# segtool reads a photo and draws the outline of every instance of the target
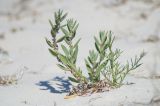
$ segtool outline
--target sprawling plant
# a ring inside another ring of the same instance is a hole
[[[111,31],[107,32],[103,31],[100,31],[99,35],[99,39],[96,37],[94,37],[95,41],[95,45],[96,51],[92,50],[89,53],[89,55],[87,59],[85,60],[90,80],[90,81],[95,82],[97,82],[101,80],[101,76],[99,75],[103,75],[103,76],[108,83],[112,86],[117,87],[121,86],[123,81],[126,76],[130,71],[135,69],[141,65],[140,61],[146,53],[142,52],[139,57],[135,56],[134,62],[132,58],[131,61],[131,66],[128,61],[126,65],[121,65],[119,61],[118,63],[118,58],[119,58],[122,52],[120,49],[117,49],[113,50],[112,47],[115,37],[112,37],[112,33]]]
[[[114,87],[119,87],[122,85],[123,81],[126,76],[130,71],[135,69],[141,65],[140,60],[144,57],[145,53],[143,51],[138,58],[138,56],[137,56],[129,62],[128,61],[125,65],[121,65],[121,64],[118,60],[122,52],[120,49],[113,49],[112,47],[115,37],[112,37],[112,33],[111,31],[105,32],[107,31],[100,31],[99,33],[99,37],[94,37],[95,43],[95,49],[89,51],[89,55],[85,60],[85,64],[88,72],[89,78],[88,78],[84,75],[83,74],[81,69],[76,64],[78,52],[78,46],[80,39],[75,42],[74,40],[78,26],[79,25],[76,20],[70,19],[65,20],[67,15],[67,13],[63,13],[63,12],[64,11],[60,10],[54,13],[54,23],[52,23],[50,19],[49,22],[51,26],[51,34],[52,40],[48,40],[46,37],[46,43],[50,46],[49,51],[52,55],[56,57],[59,63],[57,64],[62,70],[69,71],[73,76],[67,78],[72,81],[81,84],[89,84],[87,83],[93,84],[100,83],[98,82],[103,81]]]

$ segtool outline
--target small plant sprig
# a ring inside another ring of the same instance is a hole
[[[96,82],[101,80],[101,76],[100,75],[102,74],[106,81],[112,86],[116,87],[120,87],[121,86],[123,81],[126,76],[130,71],[135,69],[141,65],[140,60],[144,57],[145,53],[143,52],[141,53],[139,57],[135,56],[134,62],[132,58],[131,61],[131,66],[128,61],[126,65],[121,65],[119,61],[118,63],[118,58],[119,58],[122,52],[120,49],[118,49],[112,50],[112,47],[115,37],[112,37],[112,33],[111,31],[107,32],[103,31],[100,31],[99,35],[99,39],[96,37],[94,37],[95,41],[95,47],[97,52],[94,52],[94,50],[90,51],[88,58],[88,62],[86,59],[86,66],[88,70],[89,74],[90,80]]]
[[[67,14],[66,12],[64,15],[62,10],[57,11],[59,12],[55,12],[54,16],[55,20],[55,24],[53,24],[49,19],[50,24],[52,28],[51,29],[52,41],[49,41],[46,37],[46,41],[49,46],[50,46],[49,50],[52,55],[55,56],[60,63],[56,65],[62,69],[62,70],[69,71],[72,73],[73,77],[68,77],[71,81],[79,83],[87,83],[87,78],[82,75],[82,72],[80,68],[76,66],[77,57],[78,53],[78,44],[80,40],[80,39],[75,43],[73,45],[73,40],[76,34],[76,30],[77,30],[79,24],[74,20],[72,19],[68,19],[64,25],[61,25],[64,19],[66,18]],[[57,40],[57,36],[59,32],[60,30],[64,35]],[[61,44],[61,49],[62,49],[64,53],[60,53],[59,48],[59,44]],[[61,43],[63,42],[61,41],[65,41],[65,45]]]
[[[94,88],[94,92],[96,88],[98,93],[101,87],[102,88],[107,86],[108,85],[115,88],[119,87],[123,85],[123,81],[128,73],[133,70],[137,68],[141,65],[140,60],[146,55],[143,51],[138,58],[136,55],[134,59],[132,59],[124,65],[120,65],[122,64],[118,61],[118,59],[121,55],[122,51],[119,49],[114,49],[113,51],[113,43],[116,37],[112,37],[112,33],[111,31],[105,32],[107,31],[100,31],[99,33],[99,37],[94,36],[95,44],[95,50],[91,50],[89,51],[89,55],[85,60],[85,64],[88,72],[89,78],[88,78],[84,75],[83,74],[81,69],[76,64],[78,52],[78,45],[80,41],[80,39],[78,39],[75,43],[73,42],[76,35],[76,32],[79,25],[76,20],[70,19],[64,20],[66,19],[67,13],[64,14],[62,10],[60,10],[54,13],[54,20],[55,18],[54,24],[53,24],[50,19],[49,22],[51,26],[51,34],[52,40],[48,40],[46,37],[46,43],[50,46],[49,51],[52,55],[56,57],[59,63],[56,65],[63,70],[71,72],[72,76],[67,78],[73,82],[79,83],[78,84],[76,89],[75,87],[73,93],[70,92],[70,94],[76,94],[81,93],[80,95],[86,93],[89,89]],[[60,36],[60,31],[63,35]],[[60,53],[62,49],[63,53]],[[65,24],[63,21],[65,20]],[[60,46],[61,48],[58,47]]]

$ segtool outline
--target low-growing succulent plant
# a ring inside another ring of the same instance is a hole
[[[80,39],[74,43],[73,40],[75,38],[76,32],[77,29],[79,24],[75,20],[71,19],[68,19],[65,24],[62,24],[62,21],[66,18],[67,14],[68,13],[64,14],[63,15],[63,11],[59,10],[58,12],[55,12],[54,16],[55,20],[55,24],[54,24],[49,20],[50,23],[52,28],[51,29],[52,41],[49,41],[47,38],[46,41],[49,46],[50,46],[49,50],[52,55],[55,56],[60,63],[56,65],[62,69],[62,70],[69,71],[72,73],[73,77],[69,77],[69,81],[70,80],[74,82],[80,83],[87,83],[87,79],[86,77],[82,75],[82,70],[77,66],[76,65],[77,58],[78,52],[78,44],[80,40]],[[61,30],[64,35],[57,39],[57,35]],[[60,53],[59,48],[60,45],[64,53]],[[63,40],[65,44],[62,44]]]
[[[110,31],[106,32],[104,31],[100,31],[99,35],[99,39],[96,37],[94,37],[95,41],[95,45],[96,51],[93,51],[95,50],[90,51],[88,58],[85,60],[87,69],[88,69],[90,80],[90,81],[97,82],[101,80],[101,76],[99,75],[102,75],[108,83],[112,86],[117,87],[121,86],[123,81],[126,76],[130,71],[135,69],[141,65],[143,63],[139,63],[142,58],[143,58],[145,54],[146,53],[142,52],[139,57],[135,56],[135,60],[131,59],[131,65],[127,60],[127,64],[125,65],[121,65],[121,64],[118,60],[122,52],[120,49],[117,49],[113,50],[112,47],[115,37],[112,37],[112,32]]]
[[[49,51],[52,55],[56,57],[59,63],[57,64],[62,70],[69,71],[73,76],[67,78],[70,80],[79,84],[87,84],[92,85],[100,83],[102,81],[106,82],[108,84],[113,87],[120,87],[123,83],[123,81],[126,76],[130,71],[135,69],[141,65],[140,60],[144,57],[145,53],[143,51],[138,58],[136,55],[135,59],[131,59],[131,62],[127,62],[127,64],[123,65],[122,66],[120,62],[118,62],[118,58],[119,58],[122,52],[120,49],[112,49],[112,47],[115,37],[112,36],[112,32],[110,31],[100,31],[99,33],[99,37],[94,37],[95,43],[95,49],[89,51],[89,55],[85,60],[85,64],[88,72],[89,78],[88,78],[84,75],[83,74],[81,68],[76,65],[77,58],[78,52],[78,45],[80,41],[80,39],[75,42],[74,40],[78,26],[79,25],[76,20],[70,19],[65,20],[67,15],[67,13],[63,13],[63,12],[64,11],[60,10],[54,13],[54,23],[52,23],[50,19],[49,22],[51,26],[51,32],[52,40],[48,40],[46,37],[46,43],[50,46]],[[60,36],[61,32],[63,35]],[[63,51],[61,54],[61,50]]]

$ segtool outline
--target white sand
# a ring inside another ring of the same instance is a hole
[[[0,75],[11,75],[21,70],[24,66],[28,68],[24,73],[24,75],[21,80],[19,80],[17,85],[4,86],[0,86],[0,106],[160,106],[160,79],[154,76],[160,76],[160,4],[159,0],[125,0],[102,0],[0,0],[0,49],[9,53],[7,54],[0,53]],[[148,53],[143,60],[143,65],[131,73],[126,79],[127,82],[133,82],[136,84],[122,86],[121,88],[113,90],[109,92],[94,94],[87,97],[77,97],[72,99],[66,100],[64,98],[71,85],[67,80],[68,73],[66,74],[56,66],[57,60],[50,55],[47,49],[48,47],[44,38],[50,36],[50,26],[47,19],[53,19],[53,13],[60,8],[69,13],[69,17],[75,18],[80,24],[77,34],[77,38],[81,37],[79,56],[78,62],[79,66],[85,70],[84,59],[88,54],[88,50],[94,46],[93,41],[93,36],[98,34],[98,30],[112,30],[117,38],[114,46],[120,48],[124,51],[121,60],[123,62],[144,50]]]

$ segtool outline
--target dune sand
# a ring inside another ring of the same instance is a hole
[[[22,78],[19,78],[17,84],[4,85],[0,85],[0,106],[159,106],[160,104],[160,4],[159,0],[0,0],[0,76],[11,76],[22,71],[24,72]],[[59,9],[62,9],[69,13],[69,17],[75,18],[80,24],[77,34],[77,38],[81,37],[82,39],[80,43],[80,50],[78,58],[78,65],[85,70],[84,59],[88,54],[88,51],[94,46],[93,41],[93,36],[98,34],[98,30],[112,30],[117,39],[116,40],[114,46],[123,50],[122,62],[123,62],[144,50],[147,54],[143,60],[143,64],[141,67],[130,73],[124,82],[133,82],[133,85],[125,85],[120,88],[112,90],[108,92],[94,94],[90,96],[82,97],[77,97],[66,100],[63,98],[71,87],[71,83],[66,79],[69,74],[59,69],[56,65],[57,62],[55,58],[50,55],[47,49],[48,47],[44,38],[50,36],[50,26],[47,19],[53,19],[53,13]]]

